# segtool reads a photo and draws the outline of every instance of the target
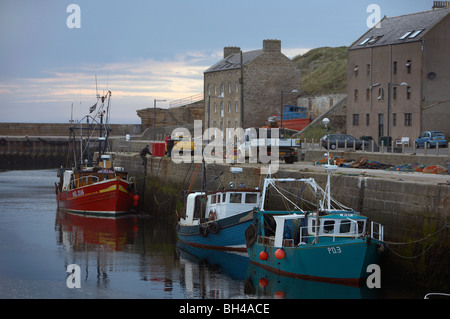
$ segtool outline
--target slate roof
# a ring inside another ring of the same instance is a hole
[[[350,46],[349,50],[362,49],[377,46],[381,46],[405,43],[410,42],[420,41],[426,34],[430,30],[445,17],[450,14],[450,8],[444,8],[442,9],[436,9],[429,11],[388,18],[384,17],[380,22],[380,28],[373,27]]]
[[[234,53],[221,60],[203,72],[206,73],[219,71],[236,69],[240,69],[240,53]],[[263,49],[258,49],[260,50],[255,50],[251,51],[243,52],[242,57],[243,55],[243,63],[244,65],[250,62],[256,58],[263,53]]]

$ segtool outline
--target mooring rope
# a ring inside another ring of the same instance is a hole
[[[409,259],[413,259],[419,257],[427,252],[437,241],[440,237],[440,233],[450,226],[450,223],[446,223],[445,225],[435,232],[421,239],[413,241],[408,242],[398,243],[386,241],[384,241],[388,246],[393,245],[401,245],[412,244],[424,241],[436,235],[438,235],[435,239],[430,245],[430,246],[420,253],[414,256],[405,256],[401,255],[393,250],[391,249],[393,248],[389,247],[392,252],[399,257]]]

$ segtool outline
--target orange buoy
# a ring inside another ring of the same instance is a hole
[[[268,284],[268,280],[265,278],[261,278],[259,281],[259,286],[262,288],[266,287]]]
[[[264,261],[268,259],[268,253],[266,251],[262,251],[259,255],[259,258]]]
[[[275,252],[275,257],[280,260],[284,258],[285,256],[285,252],[284,250],[280,248],[279,250],[278,248]]]

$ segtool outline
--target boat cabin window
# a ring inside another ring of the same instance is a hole
[[[245,199],[245,203],[257,203],[257,200],[258,194],[246,194]]]
[[[240,193],[230,193],[230,203],[241,203],[242,201],[242,194]]]
[[[342,220],[340,223],[339,229],[339,233],[349,233],[351,230],[351,221],[349,220]]]
[[[226,193],[222,194],[222,202],[224,203],[226,200]]]
[[[209,198],[211,198],[211,204],[215,204],[216,202],[216,195],[213,195]]]
[[[329,234],[333,234],[334,233],[334,229],[335,221],[333,220],[325,220],[323,224],[323,233]]]
[[[366,223],[365,220],[358,220],[358,221],[346,219],[322,219],[319,225],[320,229],[318,234],[339,236],[340,235],[347,236],[351,236],[360,235],[364,235]],[[311,217],[308,227],[308,234],[315,234],[316,226],[316,219]]]

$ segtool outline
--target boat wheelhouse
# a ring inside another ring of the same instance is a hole
[[[260,190],[256,188],[239,187],[237,188],[231,188],[213,192],[193,192],[187,195],[186,204],[185,217],[179,219],[177,227],[177,234],[180,241],[198,247],[221,250],[246,252],[245,230],[253,221],[254,211],[259,205],[261,194]]]

